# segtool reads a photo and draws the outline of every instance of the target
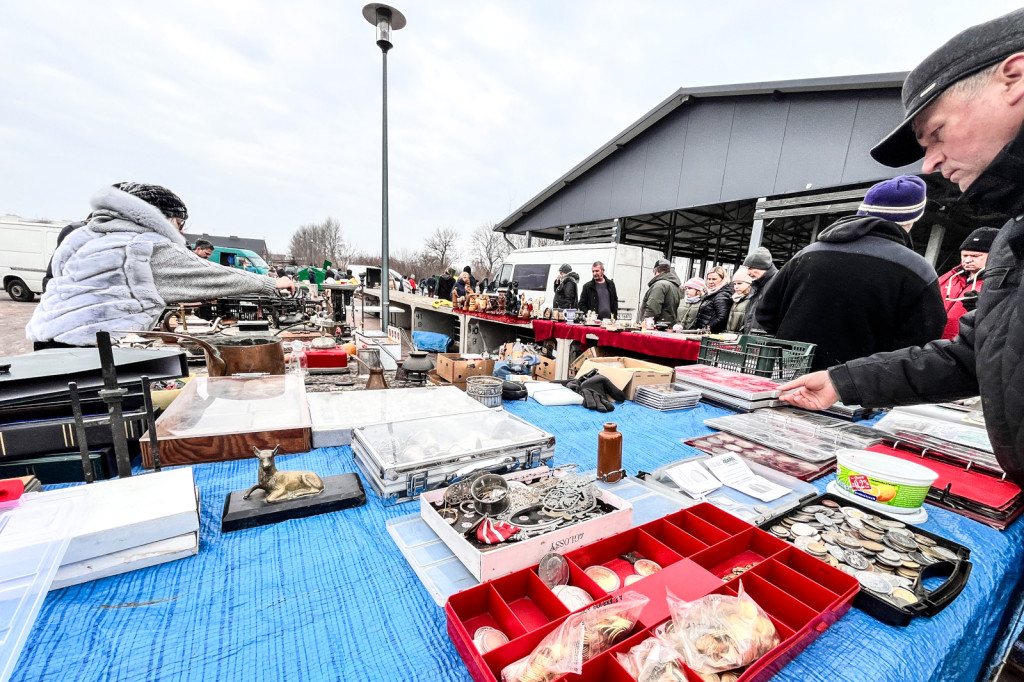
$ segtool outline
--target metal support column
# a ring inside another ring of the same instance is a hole
[[[933,224],[930,231],[925,254],[925,259],[935,268],[938,257],[946,230],[945,226],[938,224]]]
[[[813,225],[809,243],[814,243],[817,239],[823,220],[823,216],[819,214],[815,218]]]
[[[760,246],[762,242],[764,222],[762,219],[754,219],[752,227],[747,256],[752,255]],[[762,203],[767,199],[764,197],[760,197],[757,203]]]

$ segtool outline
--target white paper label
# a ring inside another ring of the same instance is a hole
[[[683,491],[694,497],[702,497],[708,493],[721,487],[721,483],[699,462],[685,462],[666,470],[665,474]]]
[[[732,454],[727,454],[714,457],[704,461],[706,465],[722,484],[763,501],[771,501],[788,494],[790,490],[753,473],[740,456]]]

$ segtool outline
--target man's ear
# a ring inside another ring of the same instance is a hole
[[[1024,52],[1018,52],[1004,59],[996,71],[995,78],[999,81],[1008,104],[1015,106],[1024,101]]]

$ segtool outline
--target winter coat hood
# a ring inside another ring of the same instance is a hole
[[[830,243],[843,243],[855,241],[867,235],[888,239],[912,249],[913,245],[909,233],[897,224],[890,221],[872,216],[848,216],[837,221],[823,231],[818,237],[818,241]]]
[[[678,287],[681,286],[681,282],[677,275],[674,272],[671,271],[659,274],[653,277],[648,283],[649,287],[653,286],[656,282],[666,280],[674,284]]]
[[[569,272],[563,275],[562,279],[570,278],[579,283],[580,276],[574,271]]]

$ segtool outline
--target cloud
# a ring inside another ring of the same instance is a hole
[[[196,230],[265,237],[274,250],[283,250],[294,227],[332,215],[340,220],[347,237],[366,250],[380,246],[381,54],[357,3],[299,0],[290,3],[192,0],[160,5],[95,0],[87,4],[38,0],[7,5],[0,31],[0,130],[8,171],[0,188],[0,213],[72,219],[81,216],[88,198],[101,185],[131,178],[168,185],[187,200]],[[391,244],[415,249],[436,226],[454,227],[467,236],[479,224],[500,220],[680,87],[905,70],[959,29],[1015,8],[1010,2],[931,3],[926,26],[915,8],[873,0],[850,5],[803,2],[767,4],[750,0],[729,3],[574,1],[553,3],[402,1],[409,25],[394,35],[395,48],[389,55],[389,108]]]

